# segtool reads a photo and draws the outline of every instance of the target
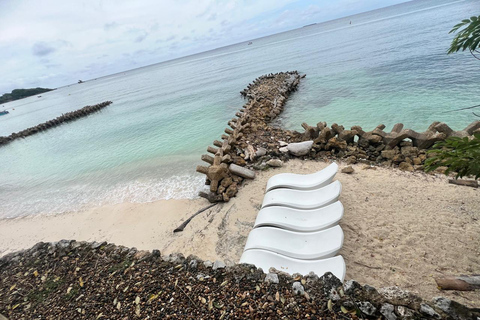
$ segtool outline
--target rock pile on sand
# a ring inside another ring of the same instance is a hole
[[[282,318],[295,319],[351,319],[474,319],[480,315],[479,310],[471,309],[445,298],[436,298],[430,303],[411,293],[395,287],[378,290],[370,286],[363,286],[352,280],[343,284],[329,272],[324,275],[290,276],[274,270],[267,274],[251,265],[236,265],[228,268],[220,261],[203,261],[194,256],[184,257],[180,253],[162,257],[158,250],[143,251],[107,243],[92,243],[63,240],[56,243],[39,243],[30,249],[8,255],[0,259],[0,318],[15,319],[51,318],[68,319],[132,319],[136,318],[189,319],[278,319]]]

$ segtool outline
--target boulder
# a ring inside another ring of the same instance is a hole
[[[313,141],[309,140],[311,141],[307,141],[296,143],[292,143],[288,144],[287,148],[290,153],[296,156],[300,156],[307,155],[310,151],[313,145]]]
[[[403,162],[399,164],[399,169],[403,171],[413,172],[414,171],[414,167],[410,164],[407,162]]]
[[[390,150],[385,150],[381,151],[381,156],[386,159],[390,159],[389,160],[393,159],[397,152],[396,150],[392,149]]]

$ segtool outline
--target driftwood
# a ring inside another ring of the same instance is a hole
[[[174,233],[183,231],[184,229],[193,218],[204,211],[209,209],[216,205],[218,203],[214,203],[202,209],[201,209],[194,214],[188,219],[185,221],[178,227],[173,231]]]
[[[480,288],[480,275],[470,275],[468,276],[447,276],[439,278],[435,278],[438,288],[442,290],[451,290],[468,291],[472,291]]]
[[[478,182],[475,180],[465,180],[449,179],[449,183],[458,185],[467,186],[471,187],[478,188]]]

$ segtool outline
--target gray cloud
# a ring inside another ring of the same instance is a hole
[[[33,45],[32,49],[33,55],[41,57],[46,56],[56,51],[56,48],[49,44],[45,42],[37,42]]]
[[[112,22],[104,24],[104,30],[106,30],[107,31],[115,28],[118,27],[118,23],[114,21],[115,22]]]
[[[140,35],[135,38],[134,42],[138,43],[143,41],[148,35],[148,34],[146,31],[144,34]]]

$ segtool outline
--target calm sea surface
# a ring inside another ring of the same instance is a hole
[[[287,128],[300,130],[303,121],[313,125],[320,121],[335,122],[347,126],[360,125],[369,131],[382,122],[389,130],[395,123],[402,122],[408,127],[422,131],[433,121],[444,121],[455,129],[461,129],[475,119],[470,110],[444,113],[449,110],[480,104],[480,62],[466,53],[445,55],[453,36],[448,34],[451,27],[466,17],[480,14],[480,3],[476,0],[454,1],[428,0],[407,3],[254,40],[252,45],[242,43],[183,58],[60,88],[52,92],[6,104],[9,115],[0,117],[0,135],[8,135],[87,105],[109,100],[114,102],[101,112],[0,148],[0,218],[80,210],[90,206],[123,202],[147,202],[160,199],[194,198],[203,185],[204,177],[194,172],[208,144],[220,137],[228,121],[244,103],[239,93],[250,82],[262,74],[293,70],[307,74],[298,91],[290,97],[279,123]]]

